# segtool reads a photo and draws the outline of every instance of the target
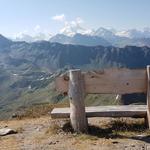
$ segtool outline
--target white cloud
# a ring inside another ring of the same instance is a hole
[[[71,21],[66,21],[64,26],[60,31],[61,34],[66,34],[64,35],[72,36],[77,33],[86,34],[91,34],[92,32],[92,30],[88,29],[85,28],[83,23],[84,23],[83,19],[79,17],[78,16],[75,20]]]
[[[39,32],[41,28],[40,25],[36,25],[34,28],[35,33],[36,32]]]
[[[65,21],[65,15],[63,14],[59,14],[61,15],[56,15],[52,17],[52,20],[64,22],[62,21]]]

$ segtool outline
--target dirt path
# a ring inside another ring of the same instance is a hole
[[[0,150],[123,150],[150,150],[150,136],[147,134],[140,132],[140,134],[138,133],[127,132],[129,134],[113,135],[111,129],[104,129],[99,128],[95,130],[96,129],[92,128],[96,131],[90,135],[86,135],[84,134],[78,135],[74,133],[65,132],[58,128],[58,124],[60,126],[64,125],[64,121],[62,120],[52,120],[48,117],[40,117],[42,118],[34,119],[15,120],[9,121],[1,121],[0,123],[0,127],[4,127],[7,126],[10,128],[16,129],[19,132],[16,134],[9,135],[2,137],[0,137]],[[110,118],[103,121],[98,118],[94,118],[89,120],[89,124],[100,126],[105,124],[111,122]],[[64,128],[67,129],[67,127]]]

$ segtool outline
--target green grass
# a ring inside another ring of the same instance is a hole
[[[56,92],[56,91],[54,88],[54,84],[53,79],[48,80],[50,81],[45,81],[45,82],[38,84],[36,90],[35,88],[31,89],[26,88],[20,89],[16,89],[16,91],[12,89],[7,92],[5,90],[5,94],[4,98],[2,95],[0,98],[0,110],[1,116],[0,114],[0,119],[7,119],[12,117],[10,116],[14,113],[17,113],[21,111],[24,111],[24,108],[28,108],[31,109],[34,105],[55,104],[60,104],[65,106],[69,106],[69,101],[68,97],[62,94]],[[118,105],[119,103],[120,102],[115,100],[115,95],[107,94],[88,94],[85,99],[85,105],[88,106],[108,105]]]
[[[120,100],[118,99],[117,101],[115,98],[116,95],[112,94],[88,94],[86,97],[85,101],[85,105],[88,106],[92,106],[107,105],[119,105],[120,104]]]

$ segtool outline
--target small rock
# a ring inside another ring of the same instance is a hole
[[[35,129],[38,131],[40,131],[40,128]]]
[[[140,139],[144,138],[145,137],[147,136],[145,135],[141,135],[143,134],[135,136]]]
[[[114,144],[118,144],[120,142],[116,141],[111,142]]]
[[[51,142],[53,141],[49,142],[49,145],[54,145],[58,143],[56,142]]]
[[[0,136],[4,136],[9,134],[13,134],[17,133],[15,130],[7,128],[3,128],[1,129],[0,130]]]
[[[53,142],[49,142],[49,145],[53,144]]]
[[[15,113],[13,113],[12,116],[12,118],[17,118],[18,115]]]

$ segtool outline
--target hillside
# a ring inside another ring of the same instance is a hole
[[[71,44],[65,45],[57,43],[53,43],[44,41],[31,43],[21,42],[13,42],[2,36],[0,36],[0,72],[1,70],[0,79],[0,108],[1,118],[10,116],[14,112],[18,109],[23,108],[30,106],[34,104],[45,103],[56,103],[66,99],[64,96],[59,95],[54,90],[53,86],[54,86],[53,82],[56,76],[70,68],[80,68],[84,70],[93,69],[98,69],[112,67],[142,68],[146,67],[146,65],[150,64],[150,47],[143,47],[127,46],[123,48],[119,48],[110,46],[109,47],[97,46],[92,46],[70,45]]]

